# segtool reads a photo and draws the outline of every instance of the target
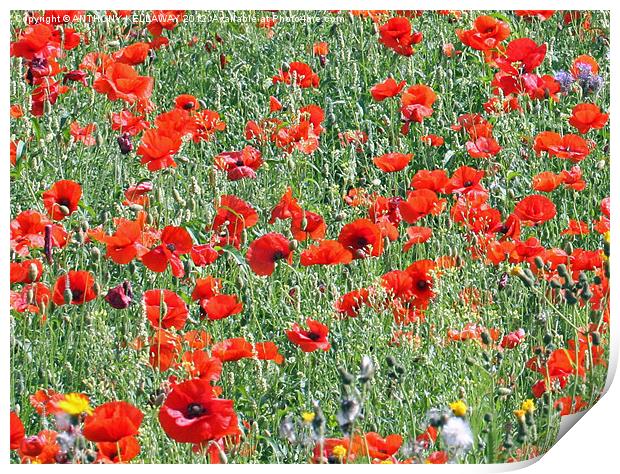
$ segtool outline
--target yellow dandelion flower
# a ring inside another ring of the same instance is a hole
[[[516,276],[524,272],[521,266],[517,265],[518,266],[513,267],[510,272],[511,275]]]
[[[450,408],[455,416],[459,417],[463,417],[466,415],[468,407],[467,406],[462,400],[458,400],[449,404]]]
[[[342,445],[338,444],[340,445],[337,445],[333,448],[332,453],[333,455],[341,460],[344,459],[347,453],[347,449]]]
[[[533,413],[535,410],[535,403],[533,399],[528,399],[523,402],[520,409],[528,413]]]
[[[56,403],[57,407],[66,413],[75,416],[85,413],[89,415],[93,414],[93,410],[89,403],[89,399],[86,395],[78,393],[69,393],[64,396],[65,397]]]
[[[315,413],[311,412],[303,412],[301,416],[304,422],[306,423],[310,423],[314,420],[315,416]]]

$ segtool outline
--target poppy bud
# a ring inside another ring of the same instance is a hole
[[[34,290],[31,286],[28,291],[27,298],[27,302],[32,305],[36,303],[34,295]]]
[[[368,382],[373,378],[375,373],[375,369],[373,361],[369,356],[363,356],[360,366],[360,371],[359,380],[364,384]]]
[[[573,253],[573,247],[572,243],[568,242],[564,245],[564,249],[567,254],[570,255]]]
[[[131,286],[130,282],[126,281],[124,283],[110,289],[105,297],[106,302],[108,302],[113,308],[118,309],[124,309],[128,307],[132,301],[132,297]]]
[[[29,436],[22,439],[20,446],[20,453],[24,456],[28,456],[35,457],[42,453],[44,446],[44,442],[40,437],[35,435],[36,436]]]
[[[36,264],[31,262],[28,268],[28,278],[30,282],[32,282],[36,281],[39,275],[38,268]]]
[[[322,55],[319,58],[319,60],[321,67],[325,67],[327,60],[326,56]]]
[[[133,149],[133,144],[131,140],[131,136],[128,133],[124,133],[118,137],[117,138],[117,142],[121,152],[121,154],[125,155],[130,153]]]
[[[94,259],[99,259],[101,255],[101,252],[99,248],[97,247],[93,247],[91,250],[91,254]]]
[[[592,344],[595,346],[599,346],[601,341],[601,336],[599,332],[597,331],[593,331],[591,334]]]
[[[562,286],[561,282],[556,279],[551,279],[549,282],[550,286],[555,289],[558,289],[562,287]]]
[[[492,340],[488,332],[486,330],[482,332],[480,336],[482,341],[485,345],[489,345],[492,341]]]
[[[67,288],[64,289],[63,294],[63,299],[65,304],[71,304],[71,303],[73,299],[73,295],[71,289],[67,287]]]
[[[394,367],[396,363],[395,359],[391,356],[387,356],[386,361],[387,365],[390,367]]]
[[[543,342],[545,345],[549,345],[552,341],[552,335],[548,333],[546,333],[543,337]]]
[[[44,254],[48,263],[50,264],[53,263],[52,250],[52,226],[53,225],[49,224],[45,226],[44,235]]]
[[[219,58],[220,60],[220,65],[221,69],[224,69],[228,61],[226,55],[222,53]]]
[[[59,210],[64,216],[68,216],[70,213],[70,211],[67,206],[61,205],[59,205]]]
[[[483,417],[483,418],[486,423],[490,423],[493,419],[493,418],[492,414],[488,413],[485,413]]]
[[[291,251],[295,251],[298,247],[298,242],[295,240],[293,240],[289,242],[289,250]]]
[[[144,209],[142,205],[136,204],[134,203],[130,205],[129,208],[132,212],[137,213],[143,210]]]
[[[345,212],[339,212],[335,217],[335,221],[338,222],[342,222],[346,217],[347,216],[343,213]]]
[[[568,275],[567,269],[565,264],[559,264],[557,267],[557,271],[560,276],[565,278],[569,276]]]
[[[574,293],[569,289],[568,289],[566,290],[565,291],[565,298],[567,303],[571,305],[572,305],[576,304],[578,300],[577,299]]]
[[[536,256],[534,260],[534,262],[537,268],[539,269],[543,269],[544,265],[544,262],[540,256]]]
[[[97,146],[103,146],[103,138],[100,132],[98,130],[95,134],[95,138]]]
[[[504,396],[506,397],[512,394],[512,390],[510,388],[504,387],[499,387],[497,390],[498,395],[500,396]]]

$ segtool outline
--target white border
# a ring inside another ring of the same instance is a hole
[[[619,28],[620,9],[614,2],[597,0],[564,2],[540,0],[512,1],[448,1],[424,2],[384,0],[380,1],[332,1],[318,0],[308,3],[296,0],[246,1],[228,0],[224,6],[220,2],[174,1],[153,0],[148,2],[113,0],[106,1],[92,0],[79,2],[61,1],[23,1],[2,6],[0,16],[3,27],[2,45],[4,57],[0,74],[5,93],[0,95],[0,114],[3,130],[0,149],[9,149],[9,41],[9,8],[30,9],[162,9],[166,8],[187,9],[319,9],[476,9],[504,10],[523,9],[595,9],[612,11],[611,28],[611,110],[611,155],[617,158],[611,161],[612,203],[612,235],[619,235],[617,213],[620,207],[617,203],[620,196],[615,187],[619,185],[620,147],[616,140],[620,128],[618,91],[620,59],[614,57],[620,53]],[[617,286],[614,279],[612,283],[612,316],[611,333],[612,343],[606,394],[573,428],[569,427],[579,416],[564,420],[562,431],[569,428],[564,436],[549,452],[533,463],[520,463],[516,465],[480,465],[434,466],[416,465],[413,469],[426,469],[444,472],[504,472],[529,465],[528,472],[547,473],[551,471],[564,473],[581,472],[604,473],[611,472],[612,466],[618,464],[615,457],[618,453],[618,431],[620,427],[620,388],[618,383],[611,384],[617,366],[619,334],[615,317]],[[9,391],[8,386],[9,354],[9,291],[8,261],[9,257],[9,213],[8,204],[0,207],[0,246],[3,250],[1,279],[4,290],[0,290],[0,305],[4,314],[0,321],[4,342],[0,357],[2,368],[0,399],[0,422],[3,427],[0,438],[0,455],[1,464],[8,464]],[[286,465],[227,465],[205,467],[211,471],[230,473],[276,471],[283,472],[290,468]],[[127,465],[113,467],[117,469],[137,471],[169,470],[168,465]],[[0,184],[5,203],[9,203],[9,164],[6,158]],[[363,471],[381,469],[380,466],[355,465],[323,468]],[[85,466],[52,465],[46,468],[57,472],[61,469],[84,469]],[[612,257],[611,264],[614,277],[618,274],[619,260]],[[186,465],[184,469],[204,472],[205,465]],[[9,469],[47,469],[43,467],[10,465]],[[316,466],[300,465],[294,469],[315,470]],[[409,465],[390,467],[396,469],[412,469]]]

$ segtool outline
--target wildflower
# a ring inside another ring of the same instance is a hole
[[[79,393],[69,393],[64,396],[64,398],[56,402],[56,406],[61,410],[69,415],[76,416],[83,414],[91,415],[93,414],[93,410],[90,405],[89,400],[87,396]]]
[[[534,400],[532,399],[528,399],[523,402],[520,409],[528,413],[533,413],[536,409]]]
[[[466,404],[461,400],[459,400],[449,404],[450,408],[455,416],[459,417],[463,417],[466,415],[468,408]]]
[[[442,439],[449,452],[456,458],[466,454],[473,446],[473,434],[467,421],[461,417],[455,416],[449,418],[442,428],[441,433]]]
[[[314,420],[315,416],[315,413],[313,412],[302,412],[302,416],[301,414],[302,420],[306,423],[310,423]]]

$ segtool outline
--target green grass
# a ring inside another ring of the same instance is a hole
[[[268,225],[269,212],[289,184],[304,208],[323,215],[328,227],[327,238],[336,238],[343,224],[367,215],[364,208],[349,208],[342,199],[350,187],[365,187],[382,195],[403,195],[416,170],[442,168],[450,174],[463,164],[486,170],[484,185],[490,192],[490,203],[506,216],[518,201],[531,193],[531,177],[545,169],[558,173],[568,166],[563,160],[536,156],[527,140],[544,130],[572,133],[567,121],[573,107],[583,99],[575,92],[557,102],[521,100],[526,112],[505,114],[490,118],[502,150],[493,160],[475,160],[466,153],[463,135],[448,129],[462,113],[483,113],[482,104],[490,98],[493,69],[484,63],[481,54],[459,43],[454,28],[468,29],[480,12],[465,12],[457,22],[431,11],[411,22],[425,37],[412,57],[399,56],[378,43],[372,20],[341,14],[343,22],[309,25],[280,22],[271,40],[256,24],[214,21],[207,24],[183,23],[169,34],[170,45],[157,51],[153,60],[135,69],[155,78],[154,115],[173,108],[176,95],[194,94],[226,121],[226,129],[207,143],[185,143],[179,155],[187,158],[175,171],[149,172],[134,154],[121,156],[107,115],[123,106],[78,84],[42,117],[11,120],[11,137],[25,142],[24,156],[11,171],[11,217],[28,208],[44,212],[40,194],[59,179],[73,179],[84,186],[80,209],[63,222],[67,229],[103,225],[109,232],[112,217],[133,217],[131,210],[120,205],[124,189],[144,178],[153,181],[150,215],[155,226],[180,225],[189,228],[200,243],[208,241],[205,226],[213,218],[215,197],[231,193],[253,204],[261,219],[249,232],[241,253],[254,238],[270,230],[290,235],[287,221]],[[297,419],[318,400],[327,420],[327,437],[342,436],[336,418],[341,396],[339,366],[356,374],[363,354],[373,357],[378,372],[366,390],[358,432],[399,433],[408,441],[426,429],[426,413],[463,397],[471,411],[468,417],[477,442],[465,462],[502,462],[515,451],[499,449],[508,433],[517,429],[513,412],[529,397],[537,375],[523,366],[549,332],[557,348],[576,336],[564,317],[581,328],[591,317],[587,308],[553,305],[528,290],[515,276],[501,292],[497,282],[510,265],[488,266],[471,258],[466,231],[450,221],[448,211],[420,222],[434,229],[432,240],[403,253],[404,225],[399,240],[390,244],[382,257],[353,262],[349,267],[307,267],[279,264],[273,276],[261,279],[226,253],[211,266],[192,270],[183,280],[149,271],[140,263],[121,267],[94,252],[101,245],[74,240],[45,267],[42,281],[51,286],[63,270],[78,269],[93,271],[103,293],[125,279],[131,280],[137,303],[122,312],[111,309],[101,298],[81,306],[52,308],[44,325],[37,315],[11,312],[11,399],[30,434],[47,426],[31,407],[27,398],[40,388],[88,393],[94,406],[112,400],[128,400],[146,413],[139,437],[143,451],[134,462],[199,463],[206,459],[168,438],[157,421],[157,408],[148,402],[173,371],[160,373],[150,368],[146,349],[135,351],[124,344],[150,332],[139,302],[143,291],[154,288],[173,289],[189,303],[194,279],[208,274],[223,279],[226,292],[238,294],[244,305],[242,314],[218,322],[199,321],[197,304],[191,304],[187,329],[205,329],[216,340],[240,336],[256,341],[273,340],[287,359],[282,365],[252,360],[225,363],[222,378],[223,397],[233,399],[239,418],[253,426],[244,442],[254,446],[250,453],[229,453],[229,463],[307,462],[313,447],[293,447],[277,435],[281,420],[290,413]],[[332,304],[341,294],[371,284],[387,271],[406,268],[411,262],[443,255],[460,256],[464,266],[443,273],[424,323],[406,328],[419,336],[420,345],[389,345],[395,326],[391,313],[365,308],[356,319],[337,319]],[[268,115],[269,95],[277,96],[290,111],[314,102],[327,111],[319,149],[309,157],[296,152],[288,157],[270,143],[261,148],[267,163],[257,171],[257,180],[227,181],[224,173],[213,171],[213,155],[243,148],[245,122]],[[571,218],[592,222],[600,217],[599,202],[609,194],[608,128],[588,134],[598,146],[581,165],[588,187],[581,193],[561,188],[549,195],[559,209],[556,218],[538,228],[524,228],[524,237],[537,236],[545,248],[572,246],[592,250],[603,246],[599,233],[575,237],[559,235]],[[580,21],[562,26],[559,12],[546,22],[524,20],[507,11],[499,13],[511,25],[511,39],[526,36],[549,45],[547,56],[537,72],[541,75],[568,68],[576,56],[589,53],[599,62],[606,84],[593,101],[604,111],[609,110],[608,42],[584,32]],[[368,90],[388,77],[431,86],[438,96],[432,117],[401,136],[397,98],[375,103]],[[111,52],[139,40],[150,40],[146,31],[113,24],[77,25],[90,39],[60,61],[69,70],[76,69],[87,51]],[[505,333],[524,327],[527,341],[485,368],[485,357],[493,359],[497,353],[474,342],[445,343],[447,329],[461,329],[468,322],[477,322]],[[310,316],[330,326],[331,350],[305,354],[287,340],[285,330]],[[555,442],[560,416],[539,400],[534,432],[522,446],[524,452],[545,451]],[[303,90],[270,81],[283,63],[306,61],[321,78],[320,88]],[[573,377],[560,396],[575,393],[593,404],[605,383],[606,368],[596,366],[584,382]],[[406,170],[387,175],[373,165],[372,157],[394,151],[416,154]],[[11,103],[29,109],[29,87],[24,83],[22,60],[11,59]],[[89,148],[66,140],[69,123],[97,123],[100,144]],[[340,146],[337,132],[360,129],[370,136],[362,153]],[[493,297],[475,313],[458,294],[469,287]],[[421,144],[419,136],[430,133],[445,136],[446,146],[436,149]],[[325,68],[312,53],[313,43],[326,40],[330,48]],[[405,371],[396,383],[388,376],[387,356],[393,356]],[[608,32],[609,14],[592,12],[592,27]],[[451,41],[463,54],[452,59],[441,55],[441,46]],[[224,40],[213,53],[202,47],[217,34]],[[13,14],[12,41],[22,24],[18,14]],[[510,395],[498,396],[499,387],[510,387]],[[226,54],[229,62],[222,70],[219,55]],[[490,424],[482,420],[487,412],[494,417]],[[187,46],[193,35],[199,39],[194,47]]]

